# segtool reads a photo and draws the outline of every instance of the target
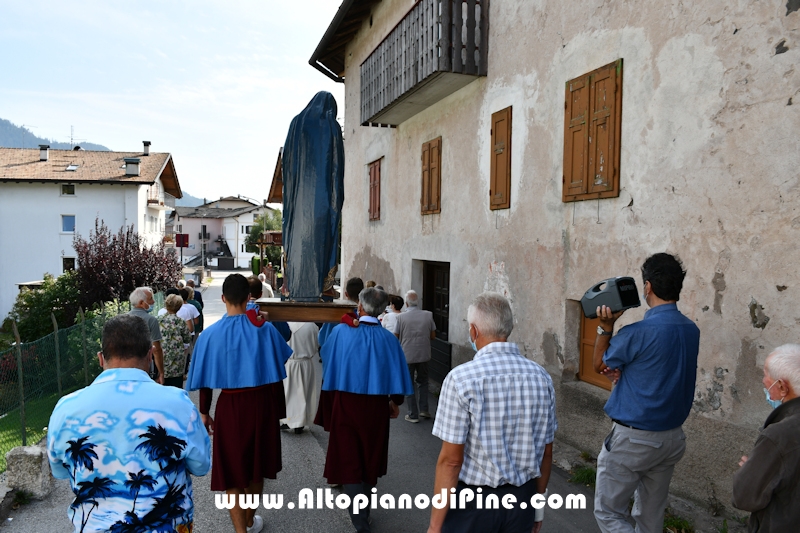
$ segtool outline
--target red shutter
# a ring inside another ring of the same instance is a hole
[[[490,193],[490,209],[502,209],[510,207],[511,163],[511,130],[512,108],[508,107],[492,115],[491,158]]]

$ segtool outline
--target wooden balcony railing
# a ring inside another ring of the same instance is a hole
[[[395,126],[487,73],[489,19],[488,8],[489,0],[419,0],[406,15],[361,65],[361,125]]]

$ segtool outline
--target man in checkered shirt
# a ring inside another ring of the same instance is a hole
[[[429,532],[539,532],[542,522],[535,519],[531,498],[538,493],[545,494],[552,464],[552,444],[557,424],[555,413],[555,394],[551,378],[544,368],[521,355],[516,344],[506,342],[513,328],[513,317],[509,301],[498,293],[484,293],[476,298],[468,310],[469,335],[472,346],[477,352],[473,360],[452,370],[443,383],[433,433],[443,441],[436,469],[434,493],[450,495],[450,488],[457,487],[457,494],[471,490],[474,498],[464,509],[432,508]],[[487,497],[495,494],[502,503],[505,495],[513,495],[517,500],[512,509],[487,509]]]

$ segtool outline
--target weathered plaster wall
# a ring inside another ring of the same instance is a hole
[[[800,71],[800,10],[788,13],[785,0],[639,3],[621,1],[491,0],[489,74],[392,129],[360,127],[360,64],[414,3],[410,0],[379,3],[348,49],[345,99],[346,196],[343,221],[343,276],[360,275],[401,293],[413,285],[413,261],[449,261],[451,270],[450,329],[454,364],[470,359],[465,312],[471,298],[485,289],[503,292],[511,299],[517,325],[512,337],[527,356],[543,364],[554,377],[558,392],[559,437],[596,454],[609,425],[601,410],[608,393],[575,381],[578,354],[576,301],[593,282],[615,275],[639,275],[640,263],[658,250],[680,254],[689,270],[679,306],[702,330],[695,408],[687,424],[688,451],[675,476],[672,488],[699,501],[729,501],[730,478],[739,456],[750,449],[756,430],[768,413],[760,384],[762,361],[775,345],[798,341],[800,236]],[[620,198],[562,204],[564,82],[620,58],[624,59]],[[489,211],[490,113],[513,105],[511,209]],[[423,217],[419,214],[421,144],[442,135],[442,213]],[[369,223],[367,163],[382,157],[381,221]],[[644,308],[625,313],[622,324],[641,319]]]

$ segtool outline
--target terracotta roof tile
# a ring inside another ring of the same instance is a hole
[[[81,182],[112,183],[151,184],[161,177],[165,191],[178,198],[182,197],[171,155],[167,153],[151,153],[147,156],[140,152],[123,152],[50,149],[48,161],[40,161],[40,149],[0,148],[0,181]],[[124,158],[140,158],[139,176],[126,176]],[[78,165],[74,171],[66,170],[71,165]]]

